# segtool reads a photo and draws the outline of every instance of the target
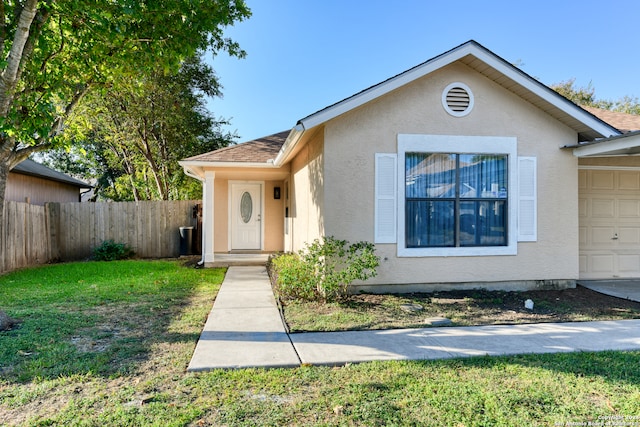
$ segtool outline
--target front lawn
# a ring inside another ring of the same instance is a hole
[[[413,362],[374,362],[336,368],[303,366],[295,369],[251,369],[192,374],[184,372],[223,276],[224,270],[196,270],[171,261],[124,261],[108,263],[75,263],[48,266],[0,276],[0,309],[23,321],[16,329],[0,333],[0,425],[111,426],[171,426],[340,425],[373,426],[392,425],[459,426],[566,425],[573,423],[624,421],[637,424],[640,406],[640,352],[583,353]]]

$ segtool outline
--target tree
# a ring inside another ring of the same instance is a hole
[[[4,201],[4,192],[8,171],[34,152],[47,150],[65,142],[60,136],[65,121],[85,95],[91,90],[127,75],[136,75],[160,66],[167,72],[176,70],[184,58],[193,56],[200,50],[227,51],[232,55],[243,56],[242,52],[236,43],[221,36],[223,28],[249,16],[250,12],[242,0],[173,0],[119,1],[115,2],[80,0],[26,0],[22,1],[4,1],[0,7],[0,46],[4,55],[0,70],[0,206]]]
[[[186,59],[176,75],[167,75],[157,70],[134,80],[129,78],[116,80],[110,87],[85,97],[69,120],[65,136],[74,140],[86,141],[75,145],[70,152],[64,150],[51,153],[49,165],[83,179],[97,179],[96,192],[100,197],[115,200],[162,200],[201,197],[201,187],[187,179],[178,163],[180,159],[227,146],[236,135],[220,130],[226,121],[214,118],[205,107],[205,96],[220,96],[220,86],[212,67],[202,63],[200,55]]]
[[[554,90],[568,99],[577,104],[583,106],[587,106],[619,112],[630,114],[640,114],[640,99],[637,97],[625,96],[616,101],[612,100],[607,100],[597,99],[595,95],[595,89],[590,82],[587,87],[576,87],[575,78],[549,86]]]
[[[85,95],[97,87],[105,87],[117,77],[140,74],[159,66],[167,72],[176,71],[183,60],[199,51],[227,51],[230,55],[241,56],[245,54],[236,43],[224,37],[222,32],[225,27],[250,16],[250,12],[243,0],[29,0],[4,0],[0,5],[0,50],[3,56],[0,61],[0,236],[4,225],[3,211],[6,182],[10,170],[34,152],[48,150],[64,143],[64,139],[60,137],[65,121]]]

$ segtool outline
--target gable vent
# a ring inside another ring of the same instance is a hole
[[[442,97],[442,104],[446,111],[451,115],[457,117],[463,117],[470,113],[473,107],[473,95],[469,87],[462,83],[456,82],[447,86],[443,92]]]

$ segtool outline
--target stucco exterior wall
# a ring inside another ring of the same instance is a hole
[[[544,281],[548,283],[569,283],[578,278],[578,247],[577,160],[569,151],[558,148],[577,141],[575,132],[519,97],[461,64],[453,64],[324,124],[324,191],[325,209],[322,223],[325,234],[353,241],[374,239],[374,161],[376,152],[396,153],[398,133],[419,134],[517,137],[517,156],[535,156],[537,160],[537,221],[538,227],[537,242],[518,243],[517,256],[487,256],[398,258],[396,244],[378,244],[377,249],[382,261],[376,278],[366,282],[367,285],[397,285],[390,290],[402,291],[401,285],[453,283]],[[462,82],[470,87],[475,97],[475,106],[469,115],[459,118],[449,115],[441,105],[442,90],[451,82]]]
[[[302,149],[294,158],[291,163],[290,194],[290,203],[291,231],[290,238],[292,251],[297,251],[303,248],[307,244],[324,234],[325,227],[324,222],[325,191],[324,184],[324,157],[323,132],[321,130],[312,134]]]

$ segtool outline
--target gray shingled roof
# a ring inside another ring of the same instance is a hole
[[[184,161],[228,162],[266,163],[269,160],[275,159],[290,132],[286,131],[246,142],[184,159]]]
[[[32,160],[28,159],[22,162],[13,168],[10,172],[38,177],[71,185],[81,188],[93,188],[92,186],[84,182],[71,177],[65,174],[47,167]]]

